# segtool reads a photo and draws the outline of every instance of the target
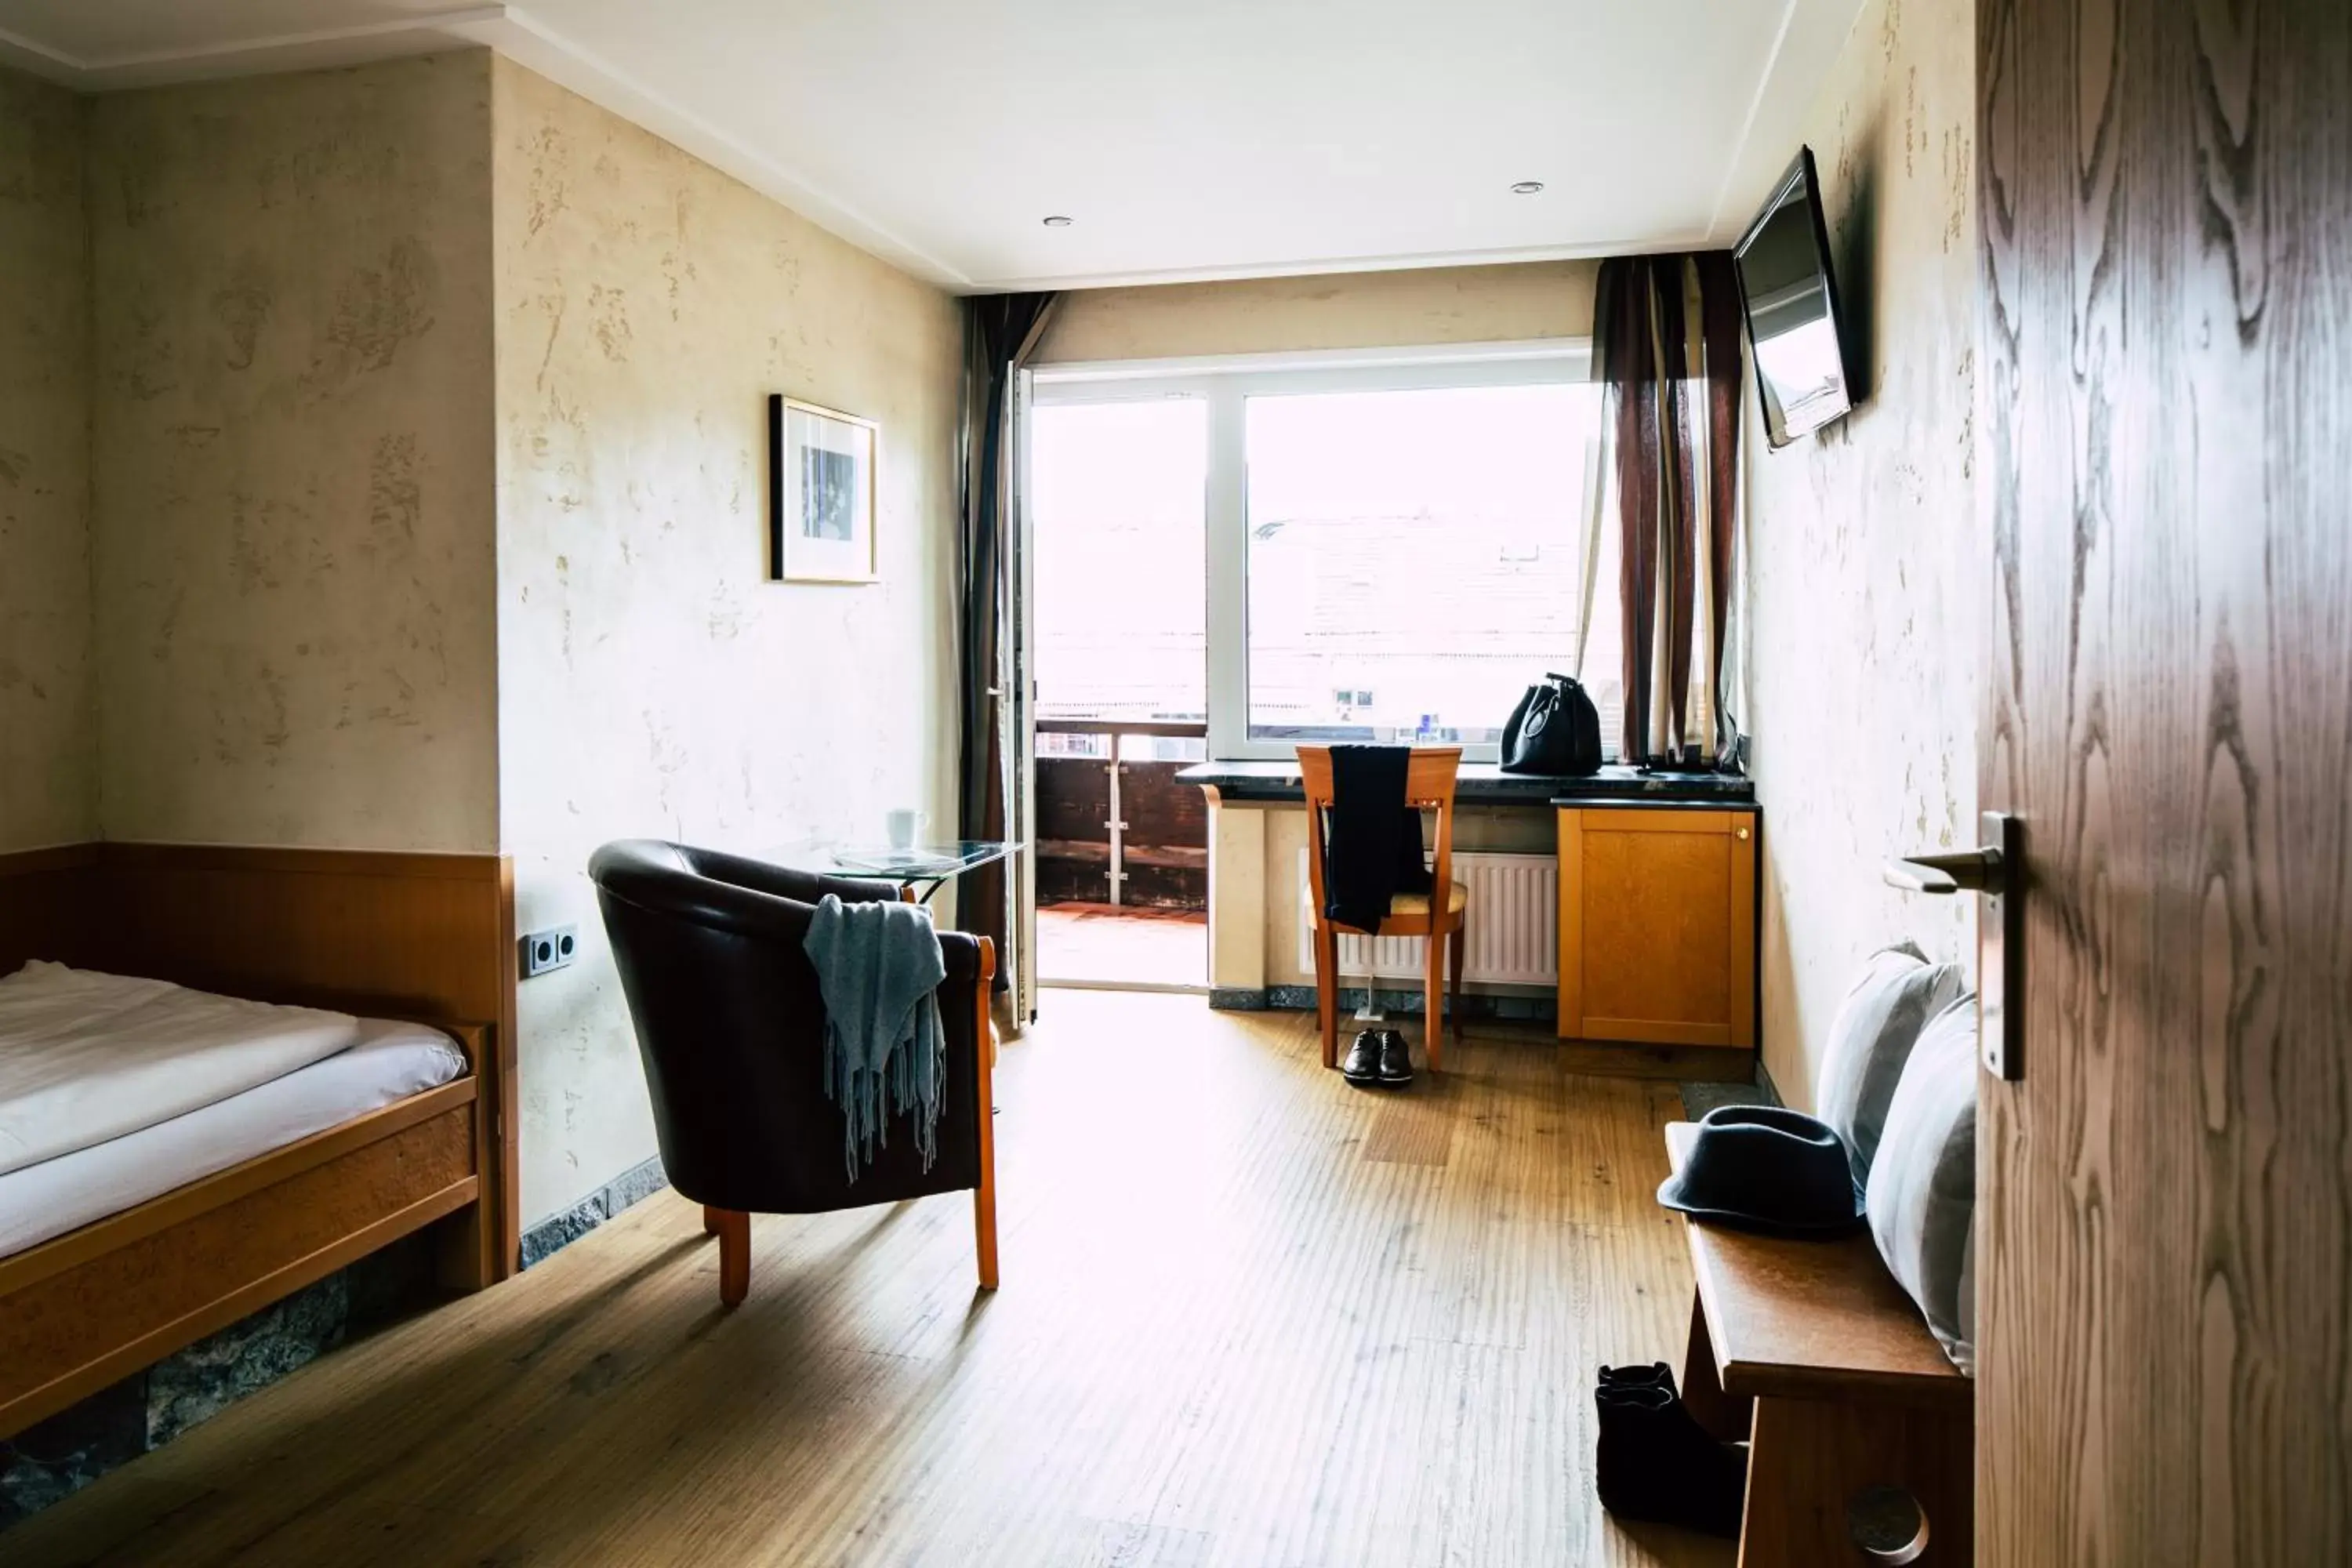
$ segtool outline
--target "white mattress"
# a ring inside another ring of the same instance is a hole
[[[221,996],[152,979],[121,976],[34,960],[0,982],[0,1173],[10,1173],[132,1133],[278,1079],[350,1047],[358,1037],[352,1016]]]
[[[135,1131],[0,1175],[0,1258],[13,1254],[289,1143],[460,1077],[468,1065],[461,1048],[447,1036],[421,1025],[362,1019],[355,1043],[343,1051],[256,1087]]]

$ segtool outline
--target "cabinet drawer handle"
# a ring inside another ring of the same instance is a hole
[[[1746,841],[1750,836],[1749,828],[1743,826],[1735,830],[1735,836],[1738,840]]]

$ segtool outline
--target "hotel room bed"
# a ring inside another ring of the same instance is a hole
[[[361,1018],[352,1045],[319,1061],[156,1123],[0,1174],[0,1258],[9,1256],[308,1137],[456,1079],[468,1071],[466,1053],[447,1034],[423,1025]]]
[[[500,857],[107,844],[0,855],[0,977],[38,960],[131,979],[123,1005],[26,1007],[22,986],[0,1008],[0,1435],[2,1438],[403,1237],[429,1230],[444,1284],[475,1290],[509,1276],[515,1268],[512,865]],[[216,1005],[194,1020],[158,1016],[140,1000],[175,986],[210,994]],[[84,1016],[121,1026],[92,1039],[76,1037]]]

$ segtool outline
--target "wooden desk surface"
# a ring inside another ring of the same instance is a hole
[[[1949,1363],[1907,1295],[1887,1271],[1866,1229],[1835,1240],[1803,1240],[1765,1236],[1691,1219],[1685,1226],[1702,1308],[1722,1387],[1729,1395],[1811,1398],[1865,1396],[1908,1404],[1966,1407],[1973,1402],[1973,1383]],[[1696,1135],[1696,1123],[1675,1121],[1665,1129],[1671,1165],[1679,1171]]]

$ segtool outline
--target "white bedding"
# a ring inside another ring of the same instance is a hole
[[[359,1023],[351,1015],[273,1005],[196,992],[159,981],[115,976],[36,960],[0,982],[0,1175],[124,1136],[246,1091],[350,1047],[357,1037]]]
[[[359,1041],[345,1051],[167,1121],[0,1176],[0,1257],[7,1256],[254,1157],[450,1080],[466,1071],[464,1052],[448,1037],[421,1025],[354,1019]]]

